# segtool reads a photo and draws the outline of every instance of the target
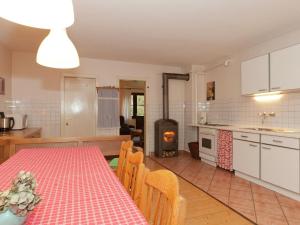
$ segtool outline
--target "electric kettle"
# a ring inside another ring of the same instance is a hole
[[[5,117],[3,118],[4,117],[0,118],[0,131],[2,132],[6,132],[10,130],[14,127],[15,122],[13,117]]]

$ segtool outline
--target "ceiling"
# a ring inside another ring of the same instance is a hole
[[[300,28],[300,0],[294,0],[125,0],[73,0],[75,12],[75,24],[68,29],[71,38],[75,44],[81,57],[99,58],[157,64],[177,65],[206,64],[229,56],[238,51],[280,35]],[[36,51],[40,42],[47,35],[47,31],[25,27],[0,19],[0,41],[10,49],[22,51]]]

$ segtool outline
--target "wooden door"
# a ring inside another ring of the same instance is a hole
[[[62,122],[62,135],[66,137],[70,137],[91,136],[95,136],[96,126],[96,80],[91,78],[65,77],[64,80],[64,98]]]

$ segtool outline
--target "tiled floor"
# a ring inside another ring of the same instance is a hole
[[[206,193],[189,182],[179,176],[178,175],[179,185],[179,190],[181,195],[186,199],[187,205],[187,212],[185,218],[185,225],[252,225],[253,223],[248,220],[244,217],[234,211]],[[146,165],[150,170],[165,169],[160,164],[148,157],[144,160]]]
[[[215,168],[198,160],[191,158],[188,152],[180,152],[179,157],[169,158],[157,158],[153,156],[151,158],[162,165],[185,179],[230,207],[256,223],[260,225],[300,225],[300,202],[293,200],[275,192],[238,177],[234,176],[234,174],[218,168]]]

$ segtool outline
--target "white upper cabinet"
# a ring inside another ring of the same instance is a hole
[[[300,44],[283,49],[270,53],[270,74],[271,72],[270,81],[270,91],[279,91],[295,89],[300,89]]]
[[[269,54],[261,56],[242,62],[241,65],[241,79],[242,95],[249,95],[259,93],[264,93],[269,91]]]

